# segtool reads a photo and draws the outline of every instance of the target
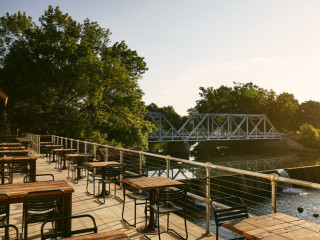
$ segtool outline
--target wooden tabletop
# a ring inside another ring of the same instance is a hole
[[[113,167],[122,167],[125,165],[118,162],[112,161],[107,161],[105,162],[87,162],[83,164],[86,165],[90,167],[91,168],[96,168]]]
[[[8,157],[2,157],[1,156],[0,161],[7,161],[9,162],[14,161],[29,160],[37,160],[37,157],[33,156],[10,156]]]
[[[132,239],[125,234],[125,233],[120,230],[111,230],[113,231],[103,232],[97,233],[80,236],[78,236],[67,238],[63,238],[66,240],[128,240]]]
[[[25,147],[23,146],[15,146],[1,147],[0,145],[0,150],[25,150]]]
[[[65,152],[72,151],[76,151],[76,149],[68,148],[62,148],[58,149],[53,149],[54,152]]]
[[[37,191],[54,190],[62,189],[66,193],[70,193],[74,192],[74,190],[67,182],[63,180],[58,180],[60,181],[37,182],[27,183],[18,183],[12,184],[0,185],[0,191],[1,193],[5,193],[9,195],[11,200],[16,203],[19,202],[23,202],[24,198],[25,195],[29,192]]]
[[[4,153],[2,154],[9,153],[27,153],[30,151],[28,150],[0,150],[0,153]]]
[[[20,142],[32,142],[34,141],[26,138],[15,138]]]
[[[74,158],[89,157],[93,157],[93,154],[86,153],[82,153],[80,154],[76,153],[74,154],[65,154],[65,157],[70,158]]]
[[[185,184],[184,183],[179,181],[159,176],[161,177],[148,177],[130,178],[126,178],[122,179],[123,182],[136,188],[140,190],[150,190],[157,189],[165,187],[181,185]]]
[[[320,239],[320,225],[313,223],[294,217],[281,213],[276,213],[274,214],[265,215],[257,217],[252,217],[242,220],[233,221],[231,222],[222,224],[222,226],[232,231],[236,232],[249,239],[254,240],[291,240],[296,239],[311,240]]]
[[[0,143],[0,146],[21,146],[21,143]]]
[[[52,148],[59,147],[63,147],[63,145],[58,145],[51,144],[47,145],[44,145],[45,148]]]
[[[40,142],[40,145],[54,145],[54,143],[52,142]]]

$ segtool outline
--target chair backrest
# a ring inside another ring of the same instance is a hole
[[[0,222],[3,222],[5,219],[8,224],[9,222],[10,205],[10,199],[9,195],[5,194],[0,194]]]
[[[188,184],[183,185],[174,187],[174,189],[171,189],[161,188],[156,197],[156,201],[157,205],[163,204],[166,205],[166,204],[178,201],[182,201],[184,205],[185,203],[187,190],[188,188]]]
[[[11,228],[15,229],[16,234],[16,238],[14,239],[18,240],[20,239],[19,235],[19,231],[17,227],[17,226],[10,224],[6,224],[4,225],[0,225],[0,229],[3,228],[5,229],[5,232],[9,233],[9,229]],[[9,238],[9,234],[7,234],[4,239],[7,240],[11,239],[13,238]]]
[[[44,222],[41,227],[41,240],[45,240],[45,239],[61,237],[63,238],[72,237],[70,236],[86,233],[97,233],[97,228],[96,223],[94,217],[88,214],[83,215],[73,216],[68,217],[64,217],[51,219]],[[70,232],[64,231],[60,231],[52,233],[44,233],[44,228],[47,223],[62,221],[68,221],[73,219],[77,219],[78,218],[89,218],[92,220],[93,226],[93,227],[74,230],[68,231]]]
[[[106,157],[106,149],[104,148],[99,148],[101,149],[97,149],[96,154],[96,159],[99,161],[104,161]]]
[[[214,215],[215,222],[217,226],[221,226],[224,223],[233,220],[244,218],[248,218],[248,214],[247,209],[243,200],[239,197],[234,196],[219,198],[212,199],[211,204]],[[228,206],[230,207],[222,208],[218,208],[213,205],[213,201],[224,205],[224,206]]]
[[[11,171],[14,173],[21,173],[21,172],[23,173],[27,171],[29,163],[26,161],[13,161],[11,165]],[[18,158],[13,157],[12,159],[14,160],[16,159],[20,159]]]
[[[50,181],[54,181],[54,175],[52,174],[36,174],[36,182],[43,182]],[[23,180],[24,183],[28,183],[31,182],[30,179],[30,175],[26,175]],[[43,179],[39,180],[37,177],[49,177],[49,179]]]
[[[62,208],[63,204],[64,196],[64,191],[62,190],[50,190],[48,191],[40,191],[30,192],[26,194],[24,201],[23,207],[26,214],[30,211],[35,211],[33,212],[42,211],[46,211],[54,209],[58,210]]]
[[[104,168],[106,179],[113,179],[111,180],[116,179],[120,179],[120,175],[123,174],[123,167],[108,167]]]
[[[124,178],[131,178],[146,177],[148,176],[148,172],[146,170],[138,168],[134,169],[135,168],[125,168],[124,173],[123,179]]]

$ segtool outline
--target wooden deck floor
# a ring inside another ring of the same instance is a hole
[[[56,169],[54,164],[49,164],[46,162],[46,158],[38,158],[37,163],[37,174],[48,173],[54,174],[56,180],[65,180],[76,190],[73,194],[73,215],[88,214],[93,215],[96,220],[99,232],[119,229],[123,231],[132,239],[146,239],[143,235],[134,228],[129,226],[123,221],[121,216],[122,212],[122,203],[118,198],[108,197],[105,204],[100,203],[90,195],[86,193],[86,180],[81,180],[78,184],[74,184],[73,181],[67,178],[67,170],[60,172]],[[189,239],[215,239],[215,235],[208,236],[203,236],[205,230],[190,222],[188,222],[188,227]],[[18,226],[21,233],[22,211],[22,204],[11,204],[10,223]],[[184,236],[184,226],[183,219],[175,215],[170,218],[171,227],[175,229]],[[29,230],[28,239],[40,239],[40,228],[41,224],[31,224]],[[143,206],[137,208],[137,226],[144,226],[144,219]],[[130,222],[133,220],[133,202],[129,202],[126,206],[126,215]],[[161,236],[162,239],[178,239],[180,238],[171,233],[163,233]],[[73,223],[73,228],[81,227],[81,225],[87,225],[88,223],[78,221]],[[18,182],[22,182],[22,176],[16,175],[14,177],[14,183]],[[117,194],[122,200],[122,190],[118,189]],[[158,239],[157,234],[151,238],[154,239]],[[162,219],[163,224],[165,227],[165,219]]]

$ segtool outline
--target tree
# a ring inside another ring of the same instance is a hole
[[[298,113],[298,117],[299,125],[302,125],[306,123],[310,124],[316,128],[320,129],[320,102],[310,100],[310,101],[303,102],[299,107]]]
[[[150,125],[147,121],[143,120],[146,110],[142,97],[143,93],[138,85],[138,81],[147,69],[146,64],[143,57],[138,56],[137,52],[128,48],[124,41],[111,44],[109,30],[100,27],[97,22],[92,22],[87,18],[82,24],[74,20],[67,14],[62,13],[58,7],[49,6],[47,11],[39,18],[39,25],[35,24],[25,13],[8,14],[0,19],[0,50],[2,54],[0,60],[0,85],[10,98],[7,108],[8,119],[11,127],[41,134],[53,134],[102,142],[110,142],[133,146],[139,145],[145,147],[147,146],[147,135]]]
[[[277,96],[275,101],[271,103],[271,108],[269,114],[270,119],[278,131],[286,132],[293,131],[297,131],[299,127],[297,120],[297,115],[299,107],[299,102],[295,98],[293,94],[287,93],[283,92],[285,93],[282,93]]]
[[[215,89],[212,87],[205,88],[200,86],[200,94],[201,99],[196,101],[196,106],[193,108],[188,110],[189,114],[198,113],[223,113],[246,114],[255,114],[262,113],[266,114],[267,106],[269,103],[275,99],[275,95],[274,91],[268,91],[257,86],[250,82],[251,83],[234,83],[234,87],[220,86],[219,88]]]
[[[273,124],[278,131],[294,131],[298,130],[298,125],[296,119],[298,111],[299,105],[293,94],[283,93],[276,95],[273,90],[267,90],[259,87],[250,82],[251,83],[234,83],[234,87],[221,86],[215,90],[212,86],[207,88],[200,87],[200,95],[201,99],[196,101],[196,106],[188,111],[190,114],[197,113],[219,113],[242,114],[265,114]]]
[[[300,131],[299,132],[303,140],[303,142],[306,146],[315,148],[319,148],[320,140],[320,129],[318,129],[314,128],[311,124],[304,124],[300,127]]]
[[[174,106],[169,106],[159,107],[154,103],[152,103],[147,106],[147,110],[150,112],[161,112],[172,125],[178,131],[187,120],[187,116],[181,116],[177,113],[175,111],[173,107]],[[164,142],[160,143],[151,143],[149,144],[150,148],[149,148],[151,152],[165,155],[170,154],[171,156],[180,157],[183,155],[183,158],[188,158],[184,154],[180,154],[180,153],[183,149],[184,148],[183,143],[177,142],[179,143],[167,143]],[[162,128],[166,131],[170,130],[170,126],[163,122],[163,124]],[[172,149],[176,149],[178,153],[172,151]]]

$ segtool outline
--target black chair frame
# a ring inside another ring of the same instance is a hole
[[[103,203],[99,198],[99,196],[97,199],[99,202],[104,204],[105,202],[106,194],[110,194],[111,190],[111,189],[110,185],[113,184],[115,185],[114,188],[114,198],[118,198],[121,202],[122,200],[118,197],[116,195],[116,185],[122,183],[121,182],[121,175],[123,175],[123,167],[112,167],[110,166],[103,169],[102,168],[102,173],[103,177],[100,179],[95,179],[95,181],[98,181],[98,193],[100,193],[100,184],[102,186],[101,188],[106,184],[108,184],[109,188],[108,191],[104,190],[106,189],[101,189],[101,192],[104,192],[104,194],[102,194],[103,199]]]
[[[9,166],[9,182],[12,183],[13,183],[13,179],[14,173],[19,173],[24,175],[28,175],[30,172],[30,162],[17,162],[13,163],[12,161]],[[14,157],[13,158],[14,160]]]
[[[11,228],[15,229],[16,233],[16,240],[19,240],[20,239],[19,235],[19,231],[17,227],[17,226],[10,224],[6,224],[4,225],[0,225],[0,228],[5,228],[5,235],[6,233],[4,240],[9,240],[9,228]]]
[[[36,176],[47,176],[53,178],[50,180],[44,180],[38,181],[36,178],[36,182],[43,182],[50,181],[54,181],[54,175],[52,174],[37,174],[34,176],[38,177]],[[30,175],[26,175],[23,180],[24,183],[28,183],[32,182],[30,180]]]
[[[9,224],[10,208],[10,196],[6,194],[0,194],[0,224],[7,225],[5,224]],[[5,236],[8,237],[8,231],[6,228],[5,232]]]
[[[213,211],[216,225],[216,240],[218,240],[219,236],[219,228],[223,223],[228,222],[232,220],[247,218],[249,217],[248,214],[247,209],[244,202],[240,197],[234,196],[227,196],[229,197],[216,198],[212,199],[211,203],[211,207]],[[233,203],[237,203],[237,206],[226,208],[220,209],[216,209],[214,206],[213,202],[221,202],[221,201],[225,202],[225,201]],[[231,239],[233,240],[242,239],[247,239],[244,237],[240,237],[236,238]]]
[[[9,182],[5,183],[5,181],[3,181],[3,184],[10,184],[10,164],[6,164],[2,162],[1,164],[0,162],[0,175],[2,178],[3,175],[3,180],[7,179],[6,180]],[[1,179],[1,183],[0,184],[2,184],[2,179]]]
[[[178,187],[174,187],[174,189],[168,189],[164,188],[159,190],[156,197],[156,205],[147,205],[146,208],[145,213],[147,213],[147,209],[156,213],[156,219],[159,226],[160,226],[160,214],[167,214],[167,231],[172,231],[182,239],[186,240],[188,237],[187,225],[185,209],[186,195],[188,187],[188,184]],[[177,212],[182,212],[184,216],[184,220],[185,226],[186,236],[185,238],[173,229],[169,228],[169,214]],[[182,206],[177,205],[175,202],[176,200],[182,201]],[[161,239],[160,227],[158,227],[158,236],[159,240]],[[145,229],[147,226],[147,217],[146,215],[145,224]],[[150,239],[145,232],[144,236],[148,239]]]
[[[88,214],[84,214],[86,215],[81,215],[66,217],[55,218],[48,220],[44,222],[43,223],[41,227],[41,240],[51,239],[52,238],[56,239],[58,237],[67,238],[77,234],[88,233],[92,232],[93,233],[97,233],[97,227],[96,222],[93,216]],[[44,229],[45,225],[49,222],[53,222],[66,221],[79,218],[86,218],[84,217],[88,218],[87,217],[91,219],[93,223],[94,227],[76,230],[66,231],[56,231],[53,233],[44,234]]]
[[[28,239],[28,224],[31,223],[43,222],[49,219],[55,218],[56,217],[60,217],[63,211],[64,197],[64,190],[49,190],[47,191],[39,191],[31,192],[27,193],[24,199],[23,209],[22,231],[24,234],[24,239]]]
[[[134,188],[124,183],[123,184],[123,201],[122,218],[129,226],[136,227],[136,206],[139,205],[147,205],[149,200],[149,193],[145,192],[141,192]],[[124,213],[126,200],[126,196],[134,201],[134,222],[135,223],[131,224],[124,218]],[[124,178],[130,178],[147,177],[147,172],[142,169],[138,169],[132,170],[132,169],[128,171],[124,171],[123,179]],[[129,188],[131,192],[126,194],[126,190]],[[138,174],[132,174],[132,172],[136,172],[136,171],[140,173]]]

